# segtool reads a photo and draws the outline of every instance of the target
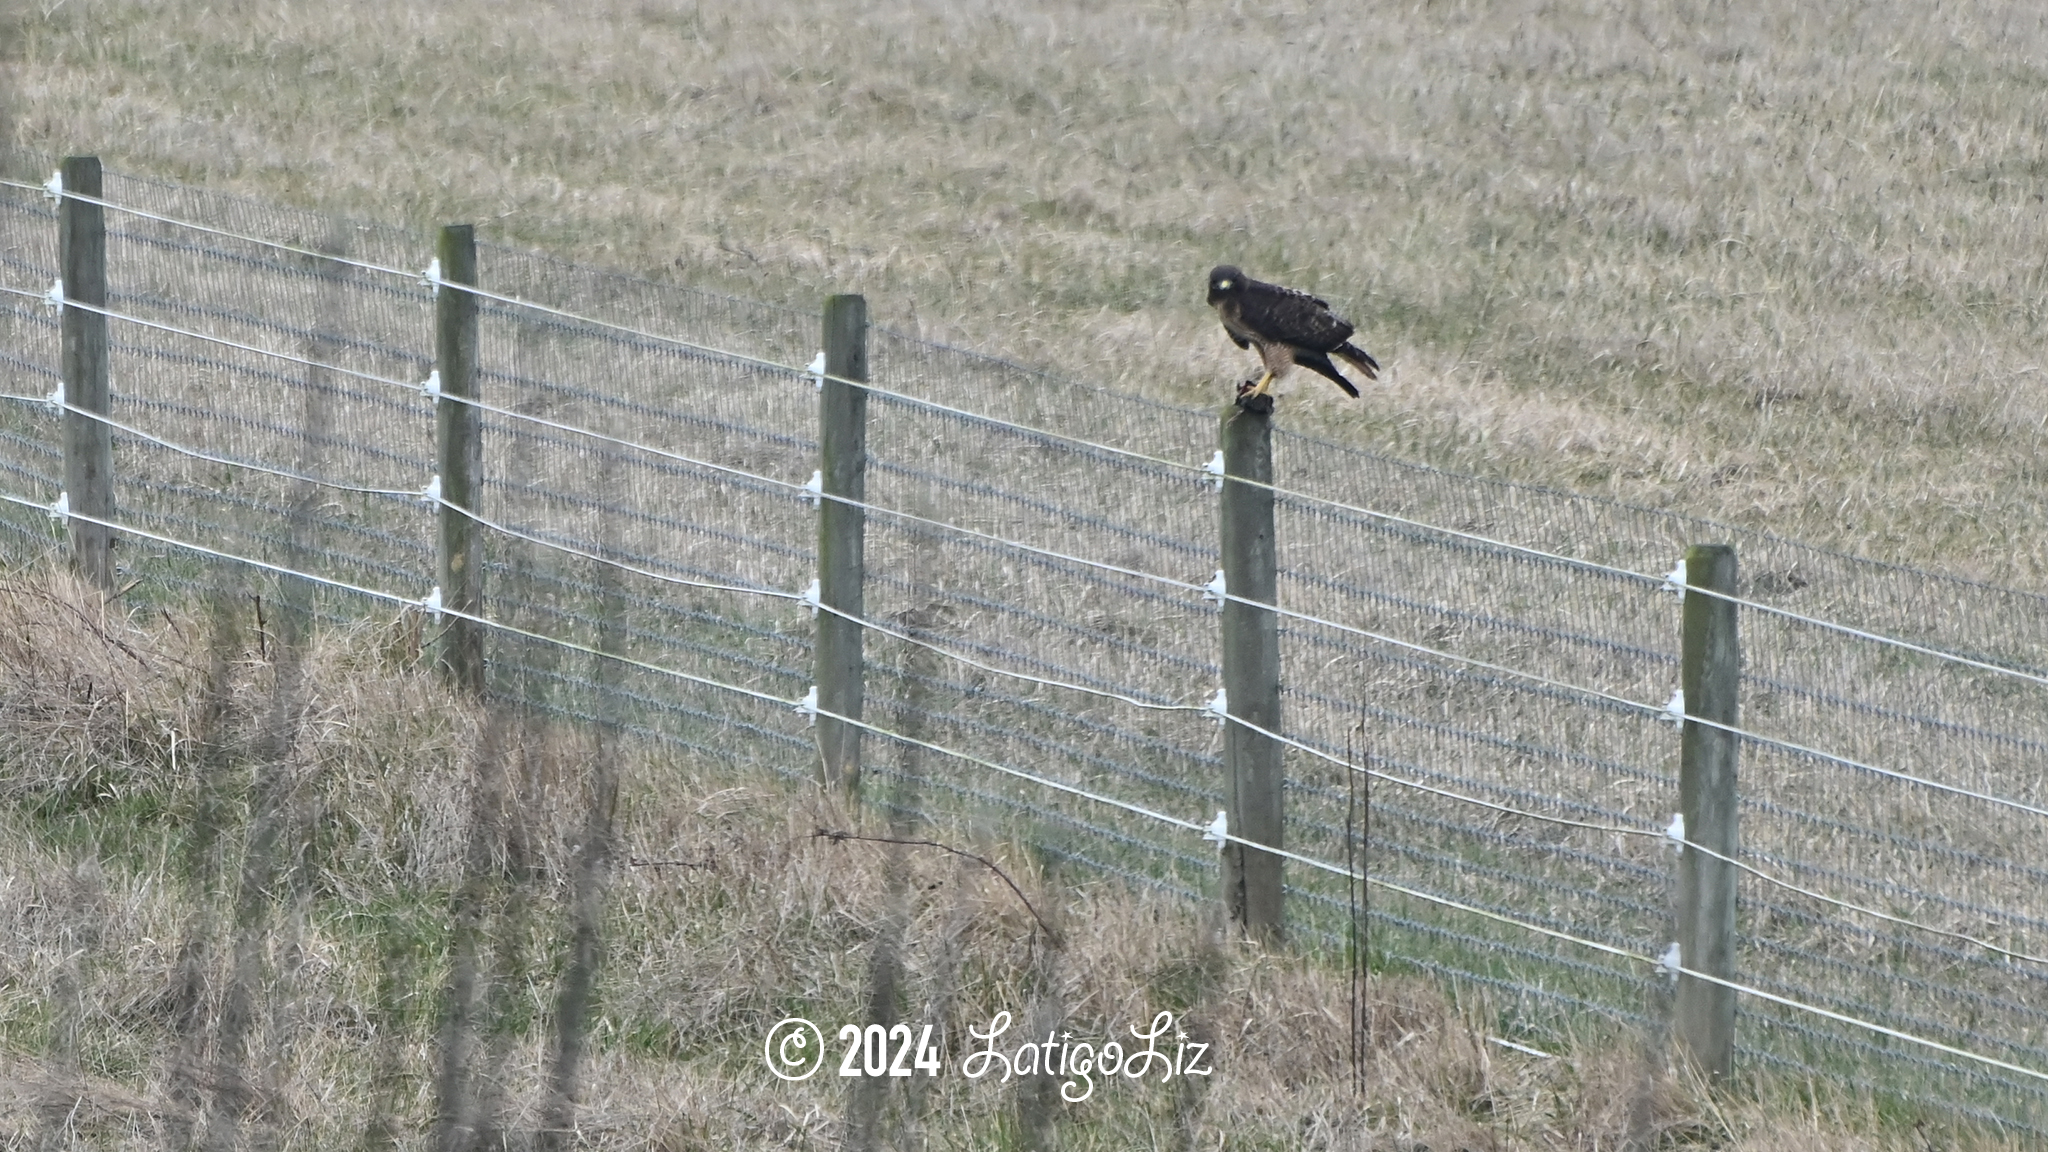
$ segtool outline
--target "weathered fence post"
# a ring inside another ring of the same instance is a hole
[[[112,428],[93,416],[110,413],[109,352],[106,315],[67,304],[61,314],[61,373],[64,400],[78,411],[68,410],[63,415],[64,482],[69,511],[104,521],[113,519]],[[98,157],[67,157],[62,162],[60,177],[64,193],[58,208],[61,285],[66,299],[100,308],[106,307],[106,238],[103,206],[76,199],[74,195],[102,197],[102,170]],[[114,589],[113,531],[103,525],[70,519],[69,534],[74,568],[103,591]]]
[[[1226,598],[1221,611],[1221,638],[1227,713],[1270,732],[1280,731],[1280,664],[1277,614],[1255,605],[1277,603],[1277,569],[1270,414],[1233,407],[1223,417],[1221,431],[1225,476],[1221,491],[1220,538]],[[1276,739],[1240,724],[1225,723],[1225,794],[1228,828],[1233,835],[1274,848],[1282,848],[1282,747]],[[1233,923],[1249,934],[1270,941],[1280,940],[1283,928],[1282,856],[1233,842],[1223,848],[1223,893]]]
[[[864,508],[831,497],[858,502],[865,500],[867,390],[842,381],[867,381],[867,309],[863,295],[836,295],[828,298],[822,315],[826,375],[820,394],[821,505],[819,511],[819,604],[858,619],[864,616]],[[819,710],[858,720],[863,715],[864,626],[856,621],[827,610],[818,612],[814,671]],[[859,787],[861,728],[830,716],[817,717],[821,781],[827,787],[851,793]]]
[[[451,286],[477,283],[475,237],[472,225],[448,225],[440,231],[437,254],[440,276],[436,299],[435,364],[442,394],[436,404],[437,462],[442,502],[438,508],[438,578],[444,608],[479,616],[483,607],[481,533],[466,511],[477,511],[481,422],[478,408],[454,398],[477,399],[478,297]],[[485,685],[482,625],[468,618],[446,617],[437,658],[443,675],[457,688],[480,697]]]
[[[1738,849],[1736,800],[1738,741],[1733,733],[1712,724],[1737,725],[1740,660],[1736,605],[1723,597],[1688,590],[1683,600],[1681,688],[1687,718],[1682,731],[1680,790],[1686,840],[1733,860]],[[1731,863],[1687,848],[1680,856],[1676,912],[1680,963],[1686,969],[1727,980],[1735,978],[1736,870]],[[1681,1047],[1712,1083],[1725,1083],[1732,1072],[1736,993],[1731,987],[1686,975],[1679,976],[1673,1010],[1676,1034]],[[1688,586],[1735,596],[1738,562],[1733,546],[1696,544],[1687,551],[1685,569]]]

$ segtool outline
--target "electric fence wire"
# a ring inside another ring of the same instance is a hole
[[[54,307],[76,308],[114,320],[170,334],[345,375],[418,393],[424,387],[420,381],[409,382],[282,351],[163,323],[103,306],[81,302],[68,296],[57,296],[55,292],[41,293],[0,285],[0,294],[43,301]]]
[[[2048,816],[2047,808],[1887,768],[1688,713],[1674,717],[1666,708],[1520,669],[1451,652],[1290,609],[1241,597],[1222,589],[1077,556],[881,506],[742,469],[695,459],[672,451],[444,392],[435,392],[440,397],[501,416],[599,440],[688,464],[787,488],[813,499],[822,499],[988,541],[998,545],[1226,601],[1233,601],[1433,658],[1450,661],[1607,702],[1646,717],[1674,718],[1707,725],[1752,742],[1857,770],[2039,816]],[[350,374],[373,381],[410,389],[415,385],[158,323],[97,306],[79,305],[103,315],[188,337]],[[46,295],[0,286],[0,292],[44,300]]]
[[[930,650],[983,671],[1055,688],[1087,694],[1150,710],[1203,712],[1207,706],[1149,701],[1118,692],[1038,676],[993,665],[821,601],[805,593],[696,580],[659,571],[520,530],[443,498],[432,484],[422,489],[395,489],[358,486],[211,453],[177,443],[65,401],[0,393],[0,400],[58,407],[182,455],[342,491],[411,498],[426,504],[444,506],[495,533],[672,585],[802,602],[812,608],[848,620],[883,635]],[[800,490],[800,486],[671,454],[680,460]],[[538,417],[524,417],[555,429],[593,434]],[[477,403],[478,407],[500,415],[525,416],[496,406]],[[859,507],[882,512],[890,511],[859,503]]]
[[[1293,851],[1248,840],[1219,826],[1175,817],[1144,806],[990,760],[817,707],[813,701],[795,701],[525,629],[437,604],[435,595],[413,599],[201,545],[105,519],[70,512],[73,519],[231,563],[244,564],[279,575],[313,582],[404,608],[433,611],[486,628],[710,688],[834,720],[902,744],[917,747],[1087,801],[1114,808],[1224,844],[1233,844],[1290,860],[1316,870],[1380,887],[1387,891],[1680,976],[1688,976],[1762,1001],[2047,1083],[2048,1073],[1806,1002],[1779,993],[1665,961],[1566,931],[1357,871]],[[48,512],[45,504],[0,491],[0,501]]]
[[[1486,537],[1480,537],[1474,533],[1459,533],[1453,529],[1441,529],[1435,525],[1426,525],[1417,521],[1405,521],[1405,523],[1410,523],[1431,531],[1441,531],[1450,535],[1460,535],[1460,537],[1464,537],[1499,547],[1510,547],[1519,551],[1530,551],[1530,553],[1538,553],[1538,556],[1544,556],[1572,564],[1591,564],[1591,562],[1578,562],[1572,558],[1556,558],[1553,553],[1540,553],[1540,549],[1525,549],[1519,545],[1506,545],[1500,541],[1492,541]],[[218,232],[224,236],[235,236],[241,240],[250,240],[250,242],[258,242],[258,244],[271,244],[268,242],[240,234],[229,234],[229,232],[221,232],[221,230],[207,230],[204,225],[198,225],[192,221],[181,221],[172,217],[163,217],[154,213],[146,213],[157,219],[163,219],[172,223],[182,223],[182,225],[193,225],[193,228],[200,228],[209,232]],[[1595,568],[1601,568],[1615,574],[1622,574],[1622,576],[1640,576],[1640,574],[1633,574],[1627,570],[1620,570],[1620,568],[1612,568],[1612,566],[1598,566],[1595,563]],[[1012,426],[1026,430],[1033,435],[1055,435],[1055,433],[1045,433],[1037,428],[1029,428],[1020,424],[1009,424]],[[410,273],[400,273],[394,269],[381,269],[373,264],[364,264],[371,269],[377,269],[377,271],[388,271],[394,275],[410,275]],[[1188,465],[1177,465],[1175,461],[1160,461],[1155,457],[1146,457],[1162,465],[1175,465],[1178,467],[1188,467]],[[33,184],[12,184],[12,187],[19,187],[28,191],[37,191],[37,187],[33,187]],[[592,320],[592,318],[574,318],[580,322],[588,322],[588,324],[605,324],[599,320]],[[307,254],[319,254],[319,252],[313,252],[313,250],[301,250],[301,248],[293,248],[293,246],[282,246],[286,248]],[[1364,508],[1353,508],[1367,515],[1378,515],[1378,512],[1373,512]],[[24,293],[13,288],[12,291],[16,291],[16,295],[28,295],[34,298],[37,293]],[[790,371],[794,374],[797,369],[788,369],[785,364],[779,367],[784,367],[784,371]],[[1104,451],[1122,451],[1122,449],[1104,449]],[[94,201],[94,203],[111,203],[111,201]],[[981,418],[981,416],[975,416],[975,414],[968,414],[973,418]],[[390,381],[387,378],[387,383],[397,383],[397,381]],[[1827,621],[1815,621],[1815,623],[1827,623]],[[1884,637],[1876,637],[1876,640],[1884,640]],[[524,301],[514,301],[514,303],[524,303]],[[298,363],[308,363],[302,359]],[[1311,496],[1310,500],[1320,500]],[[1810,617],[1800,617],[1800,619],[1810,619]],[[88,197],[80,197],[80,199],[88,199]],[[121,207],[121,205],[113,205],[113,207]],[[1400,521],[1399,517],[1392,517]],[[510,301],[511,297],[505,297]],[[1321,500],[1321,502],[1327,502],[1327,500]],[[1718,592],[1712,592],[1712,594],[1718,594]],[[1642,578],[1647,578],[1647,576],[1642,576]]]
[[[1664,840],[1679,848],[1694,851],[1728,864],[1767,883],[1843,909],[1922,931],[1957,939],[2016,960],[2048,966],[2048,958],[2017,952],[1967,934],[1929,925],[1820,893],[1776,876],[1757,867],[1686,838],[1677,823],[1664,831],[1588,822],[1531,811],[1442,788],[1356,764],[1300,740],[1273,731],[1234,714],[1221,713],[1221,719],[1331,764],[1400,786],[1509,815],[1569,827],[1617,835]]]
[[[402,489],[357,485],[319,477],[214,453],[177,443],[100,413],[80,407],[66,400],[54,401],[47,397],[39,401],[57,410],[87,418],[127,435],[184,456],[330,489],[360,494],[396,497],[425,501],[431,493],[426,489]],[[28,400],[28,398],[0,393],[0,400]]]
[[[516,420],[524,420],[559,430],[563,433],[571,433],[571,435],[584,435],[584,437],[591,437],[619,445],[647,453],[653,453],[653,455],[662,455],[689,465],[696,465],[696,467],[708,467],[732,476],[739,476],[739,478],[746,478],[767,484],[773,484],[794,492],[800,492],[812,498],[827,498],[855,506],[859,506],[865,510],[873,510],[881,515],[889,515],[889,517],[899,517],[899,519],[907,519],[907,521],[913,521],[948,531],[956,531],[984,539],[988,539],[992,543],[996,543],[1005,547],[1020,547],[1020,549],[1029,549],[1043,556],[1071,564],[1081,564],[1081,566],[1092,566],[1092,568],[1097,568],[1132,578],[1141,578],[1141,580],[1154,580],[1186,592],[1194,592],[1194,590],[1199,590],[1211,596],[1217,596],[1217,592],[1205,586],[1199,586],[1185,580],[1175,580],[1166,576],[1156,576],[1147,572],[1140,572],[1131,568],[1122,568],[1122,566],[1109,566],[1100,562],[1095,562],[1074,556],[1051,549],[1039,549],[1033,545],[1027,545],[1021,541],[1011,541],[1002,537],[998,537],[992,533],[980,533],[974,529],[966,529],[957,525],[951,525],[942,521],[932,521],[932,519],[924,519],[924,517],[912,517],[905,512],[898,512],[892,508],[882,508],[873,504],[869,504],[834,494],[823,494],[823,492],[814,492],[805,486],[798,486],[792,482],[787,482],[766,476],[762,476],[746,469],[737,469],[737,467],[727,467],[727,465],[716,465],[710,461],[701,461],[692,457],[687,457],[681,453],[673,453],[667,449],[658,449],[652,445],[642,445],[633,441],[628,441],[619,437],[607,437],[601,433],[594,433],[590,430],[555,420],[548,420],[539,416],[531,416],[522,412],[515,412],[509,408],[502,408],[502,406],[494,406],[494,404],[484,404],[468,398],[457,398],[457,396],[449,396],[449,400],[457,400],[457,402],[467,402],[467,404],[473,404],[482,410],[486,410],[507,418],[516,418]],[[1274,605],[1263,605],[1258,601],[1248,601],[1225,590],[1220,598],[1226,601],[1235,601],[1256,607],[1265,607],[1278,615],[1284,615],[1284,617],[1293,617],[1304,623],[1315,623],[1315,625],[1323,625],[1323,627],[1329,627],[1364,637],[1368,640],[1373,640],[1379,644],[1390,644],[1409,651],[1422,656],[1430,656],[1430,658],[1440,658],[1440,660],[1455,660],[1469,666],[1474,666],[1509,676],[1516,676],[1516,678],[1528,678],[1528,681],[1536,681],[1536,683],[1541,683],[1568,693],[1579,693],[1579,695],[1590,695],[1599,699],[1605,699],[1611,703],[1632,709],[1641,715],[1666,715],[1665,710],[1658,707],[1623,697],[1595,689],[1589,689],[1589,687],[1581,687],[1581,685],[1572,685],[1566,681],[1556,681],[1556,678],[1552,678],[1517,668],[1510,668],[1501,664],[1494,664],[1485,660],[1478,660],[1469,656],[1460,656],[1432,648],[1411,642],[1407,642],[1391,635],[1386,635],[1365,629],[1359,629],[1353,625],[1344,625],[1335,621],[1328,621],[1307,613],[1299,613],[1290,609],[1282,609],[1282,607],[1274,607]],[[1939,791],[1949,791],[1958,795],[1964,795],[1985,801],[1991,801],[1991,804],[1999,804],[2034,814],[2037,816],[2048,816],[2048,810],[2043,810],[2034,806],[2029,806],[2013,799],[2007,799],[2007,797],[1996,797],[1987,793],[1979,793],[1973,789],[1965,789],[1956,785],[1948,785],[1948,783],[1941,783],[1906,773],[1899,773],[1893,769],[1883,769],[1874,765],[1867,765],[1860,760],[1854,760],[1848,756],[1840,756],[1831,752],[1824,752],[1818,748],[1811,748],[1776,738],[1772,738],[1744,730],[1738,726],[1731,726],[1700,717],[1694,717],[1694,715],[1686,715],[1686,719],[1694,719],[1695,722],[1730,732],[1741,738],[1747,738],[1747,740],[1754,740],[1760,744],[1765,744],[1800,754],[1804,754],[1825,760],[1833,760],[1834,763],[1862,771],[1869,771],[1878,775],[1887,775],[1896,779],[1902,779],[1911,783],[1916,783],[1922,787],[1931,787],[1931,789],[1939,789]],[[1172,705],[1169,702],[1162,706],[1161,703],[1151,703],[1151,701],[1140,701],[1135,697],[1129,697],[1120,693],[1110,693],[1110,691],[1102,691],[1102,689],[1093,689],[1084,685],[1073,685],[1073,683],[1065,683],[1065,681],[1051,681],[1051,678],[1042,678],[1042,676],[1031,676],[1026,672],[1015,672],[1006,668],[998,668],[992,664],[985,664],[985,662],[978,662],[960,654],[934,646],[928,642],[922,642],[922,640],[916,640],[905,633],[900,633],[894,629],[890,629],[873,621],[857,621],[865,624],[895,636],[899,640],[904,640],[913,644],[923,644],[951,658],[972,664],[990,672],[997,672],[997,674],[1006,674],[1006,676],[1017,676],[1041,685],[1049,685],[1049,687],[1061,687],[1061,689],[1069,689],[1069,691],[1079,691],[1100,697],[1106,697],[1141,707],[1157,707],[1157,709],[1182,709],[1182,711],[1202,711],[1201,705]],[[172,326],[166,326],[138,318],[134,318],[113,310],[104,310],[104,307],[92,307],[92,310],[110,318],[117,318],[117,320],[125,320],[125,322],[136,322],[145,326],[152,326],[152,328],[157,328],[192,338],[199,338],[199,340],[211,340],[211,342],[220,342],[229,346],[235,346],[251,353],[258,353],[258,355],[271,355],[306,365],[313,365],[313,367],[336,367],[336,365],[323,365],[317,361],[312,361],[306,357],[296,357],[290,353],[275,353],[267,348],[259,348],[250,344],[243,344],[234,340],[226,340],[217,336],[209,336],[209,334],[201,334],[201,332],[190,332],[190,330],[181,330]],[[305,480],[305,482],[317,482],[317,484],[331,484],[337,488],[346,488],[346,490],[354,490],[354,492],[372,492],[367,488],[358,488],[358,486],[346,486],[346,484],[332,484],[332,482],[324,482],[324,480],[314,480],[298,474],[287,474],[281,469],[271,469],[262,465],[249,465],[243,461],[232,461],[223,457],[216,457],[207,453],[200,453],[194,449],[185,449],[156,437],[151,437],[145,433],[141,433],[145,439],[149,439],[155,443],[159,443],[165,447],[173,447],[179,451],[185,451],[191,455],[196,455],[205,459],[210,459],[219,463],[239,463],[248,467],[255,467],[260,471],[270,471],[270,474],[279,474],[279,476],[288,476],[294,480]],[[782,599],[803,599],[803,596],[798,596],[792,592],[780,592],[780,590],[762,590],[762,588],[739,588],[739,586],[719,586],[719,584],[709,584],[709,582],[693,582],[677,576],[658,576],[649,570],[644,570],[635,566],[624,566],[628,570],[632,570],[646,576],[657,576],[657,578],[664,578],[685,584],[692,584],[692,586],[707,586],[707,588],[723,588],[723,590],[743,590],[743,592],[758,592],[758,594],[770,594],[770,596],[782,596]],[[537,537],[531,537],[522,533],[510,533],[510,529],[506,529],[503,525],[496,525],[496,523],[489,523],[488,527],[493,527],[499,531],[507,531],[512,535],[519,535],[524,539],[552,547],[565,547],[566,550],[568,545],[556,545],[550,541],[542,541]],[[371,373],[353,373],[355,375],[390,385],[397,385],[397,387],[413,387],[402,381],[394,381],[388,377],[380,377]],[[623,564],[623,562],[617,562],[612,558],[601,558],[594,553],[585,553],[579,549],[569,549],[569,551],[578,551],[581,556],[609,564]],[[25,297],[33,297],[33,299],[48,299],[37,293],[30,293],[21,289],[0,289],[0,291],[9,291],[15,295],[25,295]],[[25,398],[25,396],[12,396],[12,400],[20,400],[20,402],[45,402],[47,405],[47,398],[42,398],[38,401],[37,398]],[[66,410],[70,410],[96,418],[100,417],[70,405],[66,403]],[[410,492],[397,492],[397,490],[374,490],[380,494],[410,494]],[[846,615],[846,613],[838,613],[838,609],[830,609],[825,605],[816,605],[828,611],[835,611],[840,615]],[[1995,951],[2005,951],[2005,949],[2000,949],[1995,945],[1989,945],[1989,943],[1985,943],[1985,947],[1990,947]],[[1962,937],[1962,939],[1969,939],[1974,943],[1982,943],[1982,941],[1977,941],[1972,937]],[[1942,929],[1927,929],[1927,931],[1937,931],[1937,933],[1947,933]],[[123,426],[123,430],[130,430],[132,434],[134,429],[127,426]],[[336,369],[336,371],[352,371],[352,369]],[[1878,912],[1870,912],[1870,914],[1878,914]],[[1772,877],[1765,877],[1765,879],[1772,879]],[[427,493],[434,496],[431,491]],[[109,420],[112,425],[114,420]],[[2028,959],[2034,959],[2034,957],[2028,957]]]
[[[799,491],[813,499],[830,499],[881,514],[983,538],[999,545],[1026,550],[1057,560],[1094,567],[1128,577],[1159,582],[1182,591],[1210,591],[1193,583],[1091,560],[835,495],[815,492],[802,485],[696,459],[664,449],[527,414],[469,398],[450,395],[445,397],[509,419],[516,419],[713,470]],[[1332,628],[1441,659],[1448,659],[1507,675],[1539,682],[1565,691],[1594,696],[1646,715],[1661,715],[1665,710],[1614,694],[1443,651],[1292,610],[1245,600],[1225,592],[1221,598],[1266,607],[1281,615]],[[1732,726],[1688,716],[1693,719],[1763,744],[1928,787],[2012,807],[2037,815],[2048,815],[2046,809],[1880,767]],[[106,308],[84,306],[109,317],[142,324],[179,335],[220,343],[236,348],[314,366],[328,367],[373,381],[411,390],[414,386],[406,382],[323,364],[306,358],[157,323]],[[1497,541],[1414,522],[1419,526],[1497,545]],[[48,295],[1,287],[4,292],[35,299],[49,299]],[[1638,575],[1608,566],[1591,566],[1623,575]],[[1368,510],[1337,504],[1352,511],[1373,514]],[[1148,457],[1154,463],[1171,463]]]
[[[291,244],[217,228],[186,219],[169,216],[64,188],[60,175],[41,185],[0,178],[0,186],[42,194],[49,199],[70,199],[189,230],[319,259],[350,267],[413,280],[421,280],[421,273],[366,262]]]
[[[1695,591],[1754,609],[1811,625],[1833,630],[1865,640],[1898,646],[1917,653],[1948,660],[1984,670],[2016,676],[2048,684],[2048,678],[2001,666],[1824,620],[1710,589],[1696,587],[1683,582],[1683,565],[1662,580],[1660,586],[1676,592]],[[1407,525],[1496,548],[1506,549],[1560,563],[1639,581],[1652,581],[1656,578],[1626,569],[1504,542],[1471,533],[1430,524],[1307,494],[1295,492],[1266,483],[1219,475],[1214,476],[1219,484],[1226,479],[1272,489],[1276,494]],[[673,343],[697,350],[732,358],[793,375],[806,374],[820,380],[828,378],[816,365],[809,373],[803,373],[791,366],[729,352],[709,346],[675,339],[608,322],[469,286],[462,286],[467,290],[508,305],[530,308],[574,322],[614,328],[650,340]],[[1043,430],[949,407],[919,398],[892,392],[864,382],[844,381],[906,403],[936,408],[967,419],[994,424],[1035,436],[1067,440],[1074,439]],[[257,352],[311,365],[316,363],[308,359],[262,349],[232,341],[228,341],[88,305],[78,305],[102,314],[153,327],[176,334],[214,340],[243,350]],[[1073,441],[1096,451],[1118,453],[1166,468],[1193,469],[1191,465],[1086,441]],[[523,418],[525,414],[512,412],[461,397],[450,397],[462,402],[476,403],[480,407],[506,417]],[[563,429],[586,435],[595,435],[622,445],[648,450],[646,446],[580,429]],[[371,380],[403,387],[411,387],[406,383],[347,369],[335,368]],[[39,294],[16,289],[0,289],[21,296],[55,302],[53,293]],[[361,266],[378,271],[407,275],[394,269],[365,264]],[[221,233],[257,243],[266,242],[235,233]],[[1813,754],[1813,750],[1786,744],[1788,750]],[[312,250],[280,245],[284,249],[316,255]],[[152,218],[174,223],[190,223],[152,214]],[[1850,765],[1878,771],[1866,765]],[[1013,541],[1005,541],[1012,546],[1021,546]],[[204,231],[218,231],[194,225]],[[16,187],[34,188],[16,183]],[[710,466],[695,461],[700,466]],[[317,365],[332,368],[337,366]]]
[[[62,303],[108,317],[177,335],[315,367],[323,368],[416,392],[424,390],[436,398],[463,404],[506,419],[516,420],[600,441],[691,466],[785,488],[795,495],[828,500],[899,519],[970,536],[1056,560],[1086,566],[1132,578],[1162,583],[1187,591],[1201,592],[1204,586],[1047,549],[942,521],[856,500],[837,494],[820,492],[802,484],[696,458],[659,447],[522,412],[473,398],[440,391],[434,377],[424,384],[402,381],[152,321],[102,306],[82,304],[66,299]],[[0,285],[0,293],[44,300],[45,295]],[[35,402],[48,403],[48,397]]]
[[[775,589],[711,583],[674,576],[569,545],[545,539],[482,516],[435,494],[432,500],[497,533],[666,583],[723,592],[755,595],[798,602],[812,609],[858,624],[865,629],[922,648],[979,670],[1031,683],[1094,696],[1149,710],[1205,712],[1206,706],[1155,702],[1082,684],[1046,678],[990,664],[874,620],[824,603],[810,593],[793,593]]]
[[[1314,503],[1524,555],[1552,563],[1592,571],[1677,592],[1695,592],[1770,615],[1992,673],[2022,679],[2048,687],[2047,676],[1892,637],[1686,582],[1681,568],[1663,577],[1454,529],[1279,486],[1269,482],[1227,475],[1210,465],[1197,465],[1155,456],[973,412],[888,389],[874,383],[826,374],[821,365],[803,368],[594,317],[440,278],[437,266],[415,272],[335,256],[312,249],[246,235],[66,191],[57,187],[0,179],[0,186],[69,197],[177,226],[433,285],[437,290],[446,283],[465,292],[512,307],[529,309],[573,323],[606,329],[783,374],[846,384],[870,393],[1034,437],[1076,445],[1093,452],[1122,457],[1173,470],[1201,473],[1219,484],[1226,481],[1269,490],[1279,496]],[[10,292],[47,299],[47,293]]]

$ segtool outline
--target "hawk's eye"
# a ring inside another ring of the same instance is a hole
[[[1216,286],[1220,289],[1228,290],[1232,285],[1232,281],[1228,279],[1225,279],[1218,281]]]

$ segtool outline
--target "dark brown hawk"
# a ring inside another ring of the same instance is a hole
[[[1333,313],[1327,303],[1304,292],[1252,279],[1232,265],[1216,266],[1210,274],[1207,302],[1216,309],[1229,337],[1241,348],[1258,348],[1266,372],[1243,398],[1261,397],[1297,363],[1331,379],[1351,397],[1359,397],[1358,389],[1336,369],[1330,358],[1334,354],[1360,370],[1367,380],[1377,379],[1379,365],[1373,357],[1348,341],[1356,328]]]

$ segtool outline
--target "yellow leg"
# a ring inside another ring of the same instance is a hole
[[[1274,373],[1270,370],[1266,370],[1257,384],[1247,395],[1253,397],[1266,395],[1275,378]]]

